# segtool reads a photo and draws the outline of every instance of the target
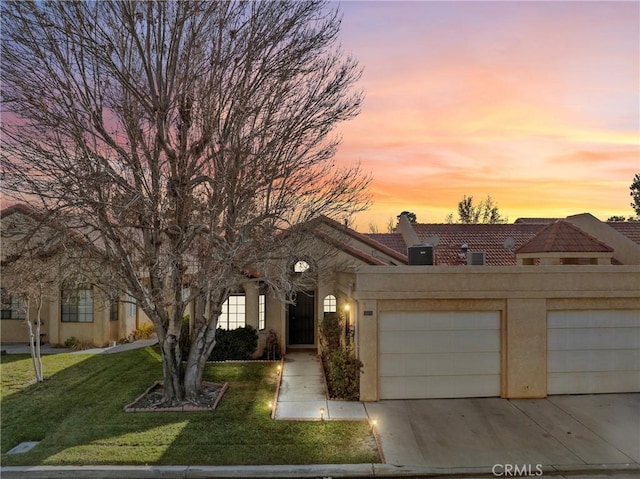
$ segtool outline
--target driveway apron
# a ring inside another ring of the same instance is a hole
[[[547,399],[525,400],[512,400],[492,398],[410,400],[392,400],[366,404],[368,415],[377,422],[377,429],[387,464],[439,467],[491,467],[497,464],[572,466],[612,464],[631,464],[638,467],[640,450],[640,394],[609,394],[581,396],[553,396]]]

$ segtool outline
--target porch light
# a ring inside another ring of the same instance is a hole
[[[350,312],[350,306],[349,304],[345,304],[344,309],[344,310],[348,312],[349,310]]]
[[[324,420],[324,414],[325,410],[322,406],[322,408],[320,408],[320,419],[321,421]]]

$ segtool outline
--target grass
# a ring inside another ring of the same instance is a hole
[[[270,419],[269,401],[273,399],[277,376],[275,363],[232,363],[208,365],[204,380],[229,383],[229,388],[215,411],[201,412],[125,413],[122,409],[161,376],[160,357],[156,349],[146,348],[111,355],[59,354],[44,357],[44,370],[48,380],[40,384],[31,382],[33,375],[30,356],[3,356],[0,366],[1,386],[1,462],[3,466],[22,465],[136,464],[215,465],[318,464],[380,462],[375,443],[366,423],[357,421],[321,422],[277,421]],[[6,456],[7,451],[22,441],[42,441],[29,453]]]

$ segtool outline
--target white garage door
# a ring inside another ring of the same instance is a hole
[[[488,397],[500,395],[500,312],[386,312],[379,315],[379,356],[380,398],[385,399],[445,398],[468,397]]]
[[[548,394],[640,392],[640,311],[624,310],[560,311],[549,312],[547,319],[548,325],[548,378],[547,382]]]

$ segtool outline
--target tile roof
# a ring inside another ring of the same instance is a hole
[[[466,255],[462,254],[462,245],[467,244],[469,252],[486,252],[486,265],[499,266],[516,264],[514,250],[523,244],[540,231],[545,225],[538,224],[415,224],[414,229],[421,241],[427,243],[438,242],[435,250],[436,264],[447,264],[451,265],[466,264]],[[508,238],[513,240],[512,246],[507,243]],[[505,247],[505,242],[509,248]]]
[[[515,253],[583,253],[606,252],[613,252],[613,248],[598,240],[585,232],[576,226],[564,220],[560,220],[546,226],[525,244],[516,249]]]
[[[640,221],[636,222],[607,222],[606,224],[617,231],[630,239],[636,243],[640,244]]]
[[[407,250],[407,246],[401,234],[399,233],[371,233],[363,235],[374,241],[383,245],[387,248],[393,250],[401,255],[406,256]]]
[[[461,265],[466,264],[466,255],[462,254],[462,245],[466,244],[471,252],[486,252],[486,264],[495,266],[516,265],[514,249],[524,244],[542,229],[544,228],[545,224],[418,224],[412,225],[420,240],[426,244],[437,242],[435,249],[435,263],[442,265]],[[366,234],[371,238],[406,255],[407,251],[407,246],[399,233],[390,234]],[[513,245],[509,249],[505,249],[505,243],[508,238],[513,238]]]
[[[524,223],[529,224],[547,224],[552,223],[563,218],[532,218],[522,217],[524,218],[519,218],[515,220],[514,224],[520,224]]]

